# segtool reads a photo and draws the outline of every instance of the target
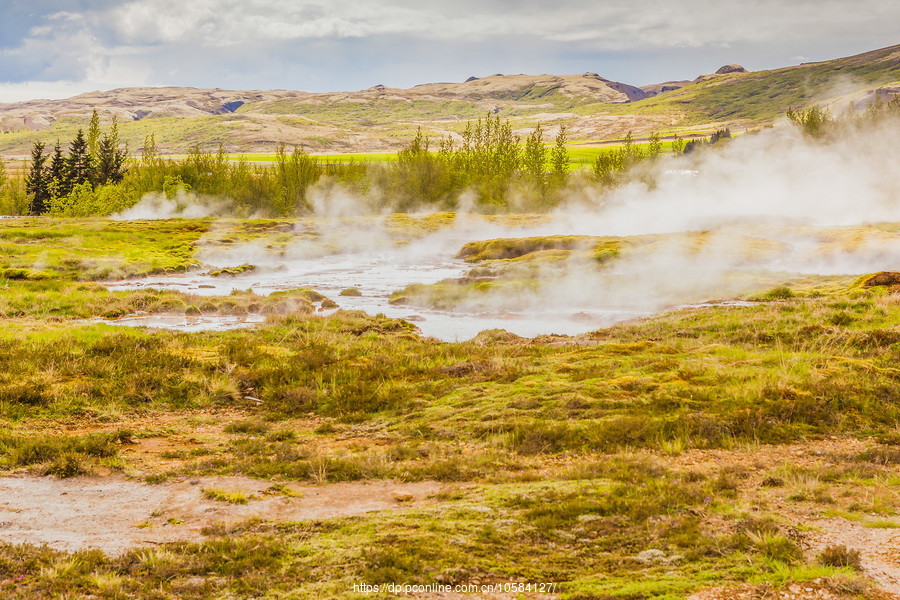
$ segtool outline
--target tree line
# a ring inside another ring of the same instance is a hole
[[[128,158],[126,147],[120,143],[115,119],[107,132],[102,132],[96,110],[86,134],[80,129],[64,153],[59,141],[49,154],[43,141],[34,144],[23,188],[10,200],[0,199],[6,212],[16,212],[23,195],[28,199],[25,213],[67,216],[105,216],[133,206],[150,192],[178,201],[202,201],[203,197],[226,199],[235,215],[293,216],[311,213],[310,189],[315,185],[341,186],[368,202],[371,211],[410,210],[432,207],[454,210],[465,196],[468,209],[491,211],[522,208],[541,210],[556,203],[570,176],[566,128],[560,127],[553,143],[545,142],[545,130],[540,124],[524,139],[514,134],[509,122],[491,114],[468,124],[457,140],[448,137],[439,141],[436,151],[429,138],[420,129],[410,143],[397,153],[396,160],[386,164],[325,163],[298,147],[277,146],[274,166],[265,166],[230,159],[221,144],[216,152],[194,146],[182,160],[168,159],[160,154],[153,134],[146,137],[138,157]]]
[[[513,133],[510,123],[490,114],[483,119],[467,123],[458,144],[451,136],[439,140],[437,152],[432,151],[431,139],[419,129],[411,143],[398,153],[397,160],[381,176],[384,184],[394,195],[399,210],[408,210],[421,203],[456,208],[460,195],[467,191],[472,192],[477,206],[487,209],[509,208],[511,199],[515,198],[518,204],[515,208],[545,208],[557,202],[559,192],[566,184],[569,172],[569,155],[566,147],[567,131],[565,125],[559,128],[553,147],[548,149],[545,143],[543,126],[538,124],[524,140]]]
[[[887,119],[900,117],[900,96],[895,96],[888,102],[878,96],[861,111],[853,104],[848,104],[844,112],[835,115],[823,107],[817,106],[812,106],[805,109],[791,108],[786,112],[786,118],[808,138],[823,140],[831,139],[845,135],[851,130],[875,125]]]
[[[39,215],[47,213],[65,213],[67,208],[80,203],[86,197],[91,197],[99,187],[118,184],[123,180],[127,170],[125,165],[128,154],[127,146],[119,142],[117,119],[113,118],[109,131],[101,132],[98,112],[94,109],[87,134],[81,128],[68,145],[68,153],[64,155],[61,144],[58,139],[51,153],[46,153],[44,142],[37,141],[32,148],[30,166],[25,177],[25,190],[29,197],[28,214]]]
[[[311,190],[339,186],[365,201],[374,213],[386,210],[409,211],[425,208],[480,210],[490,212],[508,210],[545,210],[557,205],[569,189],[593,186],[611,188],[633,179],[653,179],[649,167],[665,153],[658,131],[651,134],[647,144],[637,144],[630,131],[621,145],[598,154],[588,169],[571,173],[566,126],[559,127],[554,138],[547,139],[545,127],[539,124],[523,138],[515,134],[509,121],[492,114],[467,123],[460,135],[433,140],[420,129],[393,161],[385,164],[325,163],[298,147],[278,146],[272,167],[230,159],[221,145],[215,152],[194,146],[182,160],[164,158],[158,150],[153,134],[146,137],[138,156],[129,158],[127,146],[120,142],[115,118],[103,132],[96,110],[86,131],[80,130],[65,148],[58,140],[49,153],[43,142],[34,143],[24,177],[9,176],[0,161],[0,213],[75,216],[109,215],[135,205],[148,194],[155,194],[180,202],[202,201],[204,196],[224,200],[233,216],[294,216],[312,213]],[[889,103],[874,103],[865,111],[837,119],[818,107],[788,111],[787,117],[811,137],[835,135],[850,123],[859,125],[900,114],[900,99]],[[674,154],[702,151],[731,139],[731,132],[725,127],[706,138],[686,141],[675,135],[666,148]]]

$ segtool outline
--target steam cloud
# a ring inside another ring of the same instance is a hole
[[[459,211],[454,224],[399,247],[386,229],[359,215],[371,214],[372,202],[330,184],[312,187],[309,198],[318,216],[314,225],[300,221],[294,228],[315,227],[315,235],[300,235],[276,256],[266,241],[243,244],[218,244],[216,227],[211,228],[199,258],[210,264],[226,267],[246,263],[283,270],[286,278],[302,272],[306,286],[318,287],[317,273],[328,273],[335,290],[357,284],[356,279],[341,281],[343,269],[371,285],[362,295],[383,299],[363,308],[387,312],[387,294],[413,281],[433,282],[438,271],[442,277],[460,277],[472,266],[450,259],[464,243],[474,240],[552,235],[652,236],[634,244],[621,257],[601,266],[591,257],[576,253],[569,259],[535,266],[533,286],[497,286],[458,305],[458,310],[517,316],[521,320],[585,319],[584,330],[680,304],[727,297],[747,292],[749,282],[766,272],[773,284],[794,274],[855,274],[900,268],[900,227],[888,223],[900,223],[900,169],[895,168],[900,122],[890,121],[862,130],[853,130],[833,141],[809,140],[793,127],[781,126],[738,137],[709,151],[659,160],[636,180],[606,193],[595,188],[574,186],[563,205],[538,225],[519,227],[501,226]],[[155,194],[117,217],[134,218],[215,214],[221,207],[207,202],[199,208],[186,196],[170,200]],[[355,265],[369,260],[379,275],[366,278]],[[235,278],[234,287],[247,287],[247,279]],[[323,266],[323,256],[340,257]],[[516,332],[515,318],[507,328]]]
[[[201,218],[226,214],[231,208],[225,200],[207,197],[201,197],[191,192],[187,192],[183,188],[179,188],[172,199],[163,193],[155,192],[146,193],[136,205],[110,216],[114,220],[142,220],[180,218]]]

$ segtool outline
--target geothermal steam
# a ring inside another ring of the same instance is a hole
[[[584,254],[536,268],[536,282],[504,293],[501,285],[458,306],[457,311],[519,312],[513,319],[491,324],[522,333],[573,332],[551,316],[588,317],[580,327],[583,332],[613,321],[679,304],[729,296],[747,291],[747,280],[736,273],[774,272],[772,282],[791,273],[848,274],[900,269],[900,236],[892,226],[859,227],[867,223],[900,222],[900,170],[895,167],[900,124],[895,121],[855,130],[834,141],[809,140],[793,127],[783,126],[737,137],[728,143],[694,155],[662,158],[637,180],[607,193],[590,187],[572,188],[567,202],[539,226],[513,228],[494,225],[476,216],[458,215],[455,224],[401,246],[370,218],[352,218],[370,212],[371,203],[332,186],[312,189],[310,198],[318,213],[315,236],[294,235],[290,244],[273,253],[268,241],[232,246],[223,251],[214,227],[199,258],[218,267],[249,263],[278,270],[277,281],[284,285],[295,282],[327,292],[316,277],[328,278],[336,290],[343,272],[343,287],[360,286],[368,304],[346,306],[401,316],[386,301],[390,291],[414,282],[432,283],[443,277],[461,277],[471,266],[450,258],[468,241],[507,237],[581,234],[599,236],[694,233],[660,236],[634,245],[619,258],[602,266]],[[476,317],[458,314],[458,330],[443,328],[441,338],[466,338],[478,331],[464,321]],[[249,286],[260,272],[217,283],[219,293]]]

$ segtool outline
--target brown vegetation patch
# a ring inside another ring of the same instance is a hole
[[[883,271],[865,277],[861,282],[862,287],[868,288],[882,286],[893,286],[900,285],[900,271]]]

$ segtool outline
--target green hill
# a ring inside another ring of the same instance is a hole
[[[577,75],[494,75],[461,83],[432,83],[401,90],[379,86],[360,91],[320,94],[281,90],[267,91],[204,90],[192,88],[131,88],[85,94],[65,100],[40,100],[0,106],[0,154],[23,156],[37,139],[50,144],[71,139],[78,128],[85,128],[94,108],[106,122],[114,116],[119,120],[121,134],[133,152],[139,151],[146,136],[152,133],[163,152],[180,153],[197,144],[208,147],[223,144],[230,153],[272,152],[277,144],[300,145],[318,153],[393,152],[405,145],[420,127],[435,138],[458,134],[469,120],[491,113],[509,118],[520,134],[541,122],[552,136],[559,125],[569,126],[571,140],[587,142],[620,138],[632,130],[637,137],[656,130],[668,133],[710,129],[726,124],[751,126],[773,121],[791,107],[812,104],[865,104],[879,95],[886,99],[900,90],[900,45],[843,58],[765,71],[703,75],[682,87],[657,85],[640,88],[602,78],[594,72]]]
[[[872,91],[882,86],[900,81],[900,44],[850,57],[766,71],[720,75],[703,78],[682,88],[630,104],[628,109],[635,112],[669,110],[684,112],[687,120],[694,122],[742,119],[757,121],[772,119],[784,113],[789,107],[814,103],[827,103],[842,99],[865,101]]]

